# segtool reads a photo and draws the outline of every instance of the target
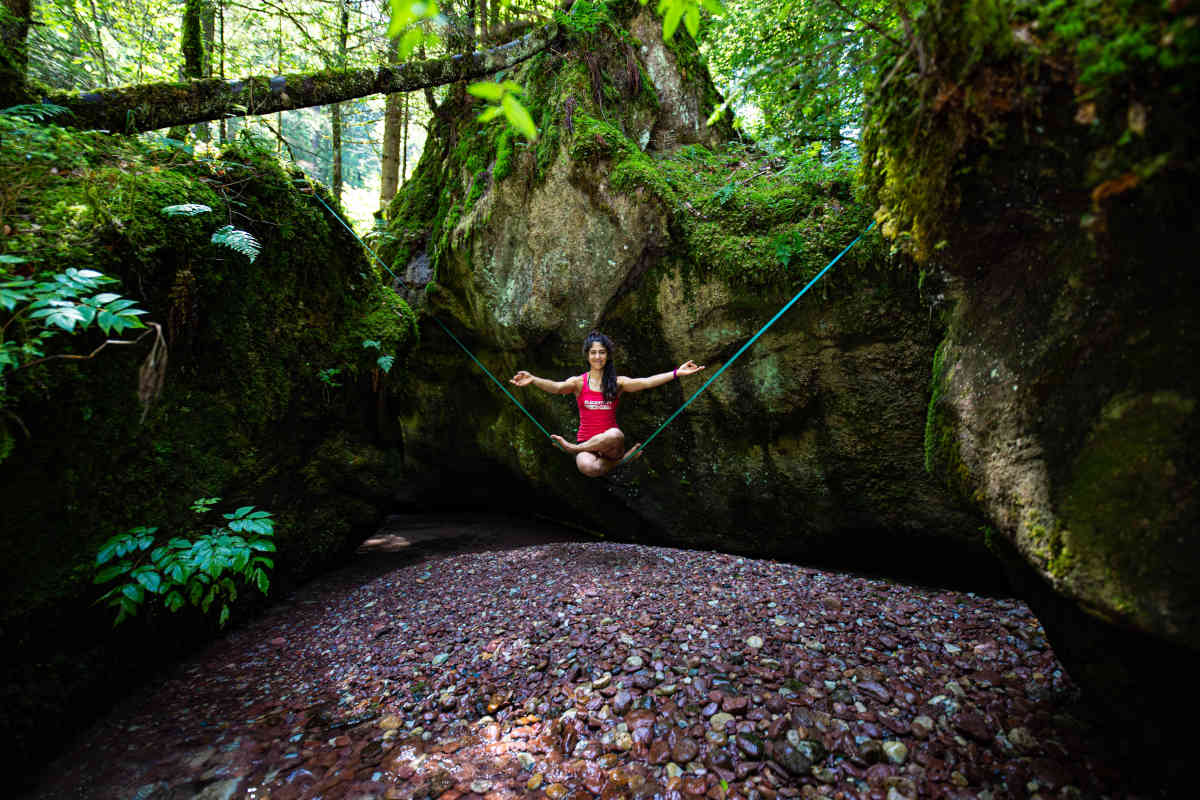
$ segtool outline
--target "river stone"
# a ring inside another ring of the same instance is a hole
[[[903,764],[907,758],[908,754],[908,748],[904,743],[896,740],[884,741],[882,747],[885,755],[890,762],[897,765]]]
[[[710,718],[709,723],[711,727],[714,731],[723,731],[726,725],[734,720],[733,715],[725,712],[720,712],[715,714]]]

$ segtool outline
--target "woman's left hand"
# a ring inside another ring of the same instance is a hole
[[[677,368],[675,372],[676,376],[679,377],[694,374],[706,368],[701,365],[697,365],[694,361],[688,360]]]

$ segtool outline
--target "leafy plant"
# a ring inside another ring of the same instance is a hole
[[[383,355],[381,354],[376,361],[378,367],[385,373],[389,373],[394,363],[395,357],[391,355]],[[363,340],[362,345],[365,349],[370,349],[381,350],[381,342],[374,340]]]
[[[128,329],[146,327],[139,317],[147,312],[135,307],[137,302],[115,293],[96,291],[101,287],[118,281],[95,270],[69,268],[63,272],[44,276],[40,279],[16,277],[9,272],[10,266],[28,262],[27,258],[4,253],[0,258],[0,383],[5,372],[17,370],[56,356],[46,356],[46,343],[62,332],[75,333],[93,326],[99,327],[106,335],[119,334]],[[18,338],[10,337],[10,331],[25,327],[25,336]]]
[[[261,251],[261,245],[250,233],[226,224],[211,235],[211,243],[227,247],[247,257],[252,264]],[[185,216],[190,217],[211,212],[212,208],[204,204],[190,203],[165,206],[161,209],[162,213],[168,216]]]
[[[117,611],[114,627],[134,615],[156,595],[171,613],[189,604],[206,614],[219,605],[218,624],[223,627],[230,617],[229,604],[236,600],[239,587],[250,586],[267,595],[274,561],[264,553],[274,552],[274,523],[269,512],[245,506],[223,515],[226,522],[193,539],[175,537],[156,546],[158,528],[140,526],[108,539],[97,552],[95,584],[118,582],[99,599]],[[197,514],[207,513],[221,498],[199,498],[190,507]]]
[[[512,81],[506,80],[501,82],[485,81],[472,84],[466,88],[469,93],[491,103],[478,117],[479,122],[488,122],[503,114],[511,127],[522,134],[529,142],[537,142],[538,131],[528,111],[515,96],[524,92],[523,87]]]
[[[12,117],[31,122],[41,122],[62,114],[72,114],[68,108],[50,103],[38,103],[12,106],[4,109],[0,109],[0,115]]]
[[[437,36],[428,30],[426,23],[439,17],[440,12],[436,2],[421,0],[390,0],[391,17],[387,33],[388,39],[397,39],[397,51],[400,59],[406,59],[422,43],[434,44],[438,41]]]
[[[248,232],[235,228],[231,225],[226,225],[216,231],[212,234],[211,241],[215,244],[223,245],[246,256],[251,263],[255,261],[261,249],[261,244]]]
[[[700,14],[701,7],[714,15],[720,15],[724,13],[724,8],[718,0],[660,0],[655,12],[663,17],[663,36],[666,41],[671,41],[682,20],[691,37],[696,38],[699,32]],[[649,0],[638,0],[642,5],[646,5]]]
[[[203,213],[208,213],[212,211],[211,207],[203,204],[188,203],[186,204],[172,205],[162,208],[161,211],[168,216],[194,216]]]
[[[327,386],[333,388],[339,388],[342,384],[335,379],[342,371],[340,367],[322,368],[318,373],[318,379]]]

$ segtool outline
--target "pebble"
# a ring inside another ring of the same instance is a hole
[[[752,649],[756,650],[762,648],[764,644],[763,639],[756,635],[752,635],[745,640],[746,645]]]
[[[710,719],[709,724],[714,731],[723,731],[728,723],[732,722],[734,719],[733,715],[725,712],[715,713]]]
[[[902,741],[890,740],[882,744],[883,751],[890,762],[897,765],[903,764],[906,760],[908,755],[908,748]]]

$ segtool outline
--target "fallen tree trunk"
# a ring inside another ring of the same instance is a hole
[[[409,91],[487,76],[512,66],[546,49],[559,34],[558,24],[553,22],[523,37],[488,50],[433,59],[347,71],[326,71],[273,76],[258,76],[235,80],[208,79],[136,85],[86,92],[49,95],[42,100],[68,108],[73,113],[57,118],[58,124],[71,127],[133,133],[229,117],[252,116],[299,108],[318,106],[374,95]]]

